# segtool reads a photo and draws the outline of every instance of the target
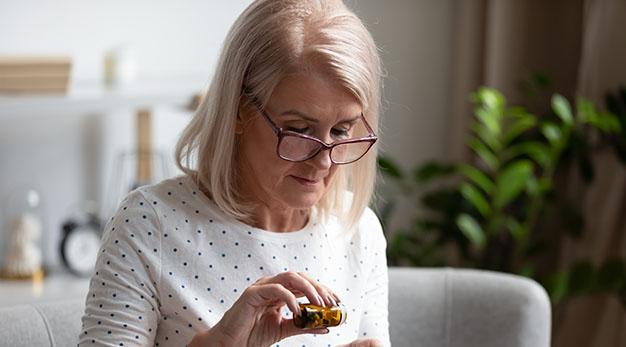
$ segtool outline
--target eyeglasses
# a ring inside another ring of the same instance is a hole
[[[260,113],[267,122],[278,137],[278,141],[276,149],[277,155],[282,159],[293,162],[298,162],[307,160],[315,156],[322,150],[329,150],[332,163],[337,164],[348,164],[356,161],[363,157],[377,140],[377,137],[361,112],[360,117],[363,121],[366,128],[369,133],[367,137],[338,141],[328,144],[315,137],[303,134],[277,127],[264,110],[260,104],[255,100],[254,102]]]

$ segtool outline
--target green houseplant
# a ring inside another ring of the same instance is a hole
[[[572,269],[538,269],[536,262],[537,257],[550,251],[551,245],[540,237],[546,220],[557,221],[573,238],[581,235],[583,222],[581,214],[560,195],[555,183],[560,172],[577,166],[587,182],[593,181],[593,169],[590,158],[594,147],[609,145],[614,148],[619,158],[626,159],[626,139],[622,130],[626,128],[626,106],[626,92],[608,98],[612,113],[598,111],[590,101],[581,98],[577,99],[575,110],[563,96],[556,94],[551,98],[551,113],[540,118],[523,107],[507,105],[505,97],[494,89],[482,88],[472,95],[475,117],[470,124],[472,132],[467,144],[477,159],[471,163],[446,163],[429,162],[418,167],[411,173],[404,172],[388,157],[379,157],[379,165],[388,182],[397,187],[396,191],[418,199],[424,211],[409,228],[395,231],[390,239],[388,258],[391,264],[422,266],[436,266],[447,265],[441,249],[452,246],[462,265],[521,274],[536,279],[546,287],[553,301],[558,302],[569,297],[598,291],[617,293],[626,307],[626,270],[622,259],[607,259],[601,266],[594,268],[589,260],[582,259]],[[384,225],[394,205],[394,198],[388,199],[380,214]]]

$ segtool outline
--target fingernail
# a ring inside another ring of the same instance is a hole
[[[317,297],[318,303],[317,305],[320,306],[325,306],[325,303],[322,297],[318,295]]]
[[[335,300],[331,295],[329,298],[331,300],[329,300],[332,304],[333,306],[337,306],[337,304]]]

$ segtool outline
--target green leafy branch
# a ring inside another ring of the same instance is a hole
[[[508,106],[503,95],[494,89],[481,88],[470,97],[474,104],[474,118],[470,125],[472,133],[466,144],[478,158],[473,164],[457,163],[444,165],[431,162],[416,168],[410,176],[406,174],[388,158],[380,157],[379,164],[384,175],[396,183],[397,193],[407,196],[419,195],[421,205],[429,211],[426,217],[420,217],[410,229],[397,231],[390,248],[390,262],[427,266],[438,265],[446,263],[437,251],[450,242],[455,243],[463,260],[474,267],[519,273],[534,277],[533,257],[548,247],[532,237],[547,209],[546,205],[555,199],[554,182],[558,168],[572,152],[578,155],[583,176],[593,177],[589,156],[588,132],[594,132],[601,138],[621,137],[626,117],[598,111],[591,102],[582,98],[577,99],[575,112],[565,97],[555,94],[551,99],[552,117],[541,119],[519,106]],[[567,272],[557,272],[539,280],[544,283],[555,300],[586,291],[607,290],[626,292],[626,280],[624,276],[624,263],[618,259],[612,259],[595,270],[587,261]],[[453,184],[428,190],[423,185],[444,177]],[[577,221],[583,218],[566,205],[564,209],[570,213],[570,219]],[[393,207],[393,202],[385,206],[383,217],[384,223]],[[618,140],[614,145],[617,150],[621,148]],[[591,283],[582,288],[580,283]]]

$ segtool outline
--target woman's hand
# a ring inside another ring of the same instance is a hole
[[[375,339],[358,339],[353,341],[349,344],[342,345],[336,347],[383,347],[383,345],[379,340]]]
[[[262,278],[245,290],[239,298],[216,325],[208,331],[197,334],[189,345],[190,347],[229,346],[259,346],[265,347],[291,336],[302,334],[323,334],[328,333],[328,328],[320,328],[303,330],[298,328],[292,323],[292,319],[286,319],[281,314],[281,309],[285,304],[295,314],[300,314],[297,298],[305,296],[309,299],[310,303],[321,306],[335,306],[339,301],[338,297],[326,287],[317,283],[303,273],[284,272],[275,276]]]

